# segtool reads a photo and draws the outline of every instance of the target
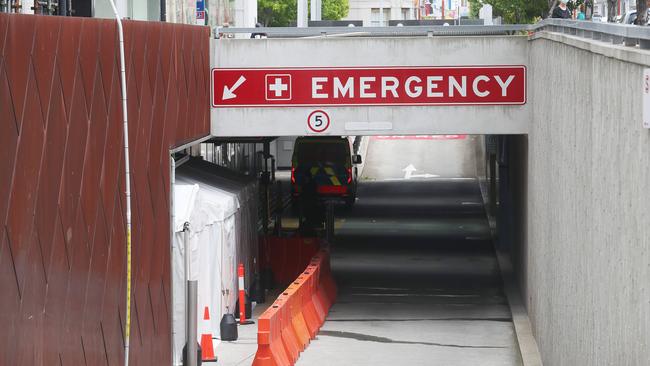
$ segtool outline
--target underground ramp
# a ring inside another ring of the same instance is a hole
[[[395,181],[363,182],[359,187],[359,201],[342,219],[332,251],[332,269],[339,288],[339,296],[318,336],[301,356],[296,365],[393,365],[403,363],[411,365],[521,365],[510,312],[502,287],[502,283],[478,186],[475,179],[433,179],[420,181]]]

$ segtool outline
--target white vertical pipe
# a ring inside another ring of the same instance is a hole
[[[125,183],[126,205],[126,250],[127,256],[126,260],[127,272],[126,309],[125,324],[124,365],[128,366],[129,358],[130,331],[131,311],[131,303],[130,299],[131,295],[131,201],[130,178],[128,128],[127,93],[125,65],[123,28],[120,15],[115,5],[114,0],[109,0],[116,18],[118,27],[120,62],[121,85],[122,99],[123,125],[125,162]]]
[[[321,0],[311,0],[310,3],[310,20],[314,21],[318,21],[322,20],[322,4]]]
[[[297,27],[307,27],[308,25],[308,11],[307,0],[297,0]]]
[[[174,292],[173,290],[177,284],[175,282],[175,277],[173,274],[174,264],[173,257],[174,259],[173,246],[174,235],[175,225],[174,201],[175,183],[175,174],[176,164],[173,155],[169,154],[170,162],[170,183],[171,187],[170,192],[170,232],[170,257],[171,279],[172,309],[174,309]],[[176,350],[176,345],[175,341],[176,337],[176,331],[174,325],[174,311],[172,311],[170,317],[170,324],[172,324],[172,337],[171,342],[173,361],[173,365],[178,364],[179,356]]]
[[[197,353],[197,343],[196,339],[197,335],[197,280],[192,280],[191,269],[191,255],[190,232],[190,226],[187,221],[183,228],[185,265],[186,293],[186,344],[187,366],[195,366],[198,364]]]

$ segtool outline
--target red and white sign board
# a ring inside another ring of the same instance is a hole
[[[446,67],[385,67],[262,69],[238,69],[216,68],[212,70],[212,106],[216,108],[239,107],[312,106],[403,105],[521,105],[526,103],[526,66],[450,66]]]

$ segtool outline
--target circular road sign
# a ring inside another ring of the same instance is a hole
[[[320,133],[325,132],[328,128],[330,124],[330,117],[325,111],[321,110],[315,110],[309,114],[307,122],[308,122],[308,126],[311,131],[315,133]]]

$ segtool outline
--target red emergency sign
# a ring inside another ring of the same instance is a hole
[[[264,69],[222,69],[216,68],[212,70],[212,107],[219,107],[322,106],[387,105],[520,105],[526,103],[526,66],[450,66],[446,67],[383,67]]]

